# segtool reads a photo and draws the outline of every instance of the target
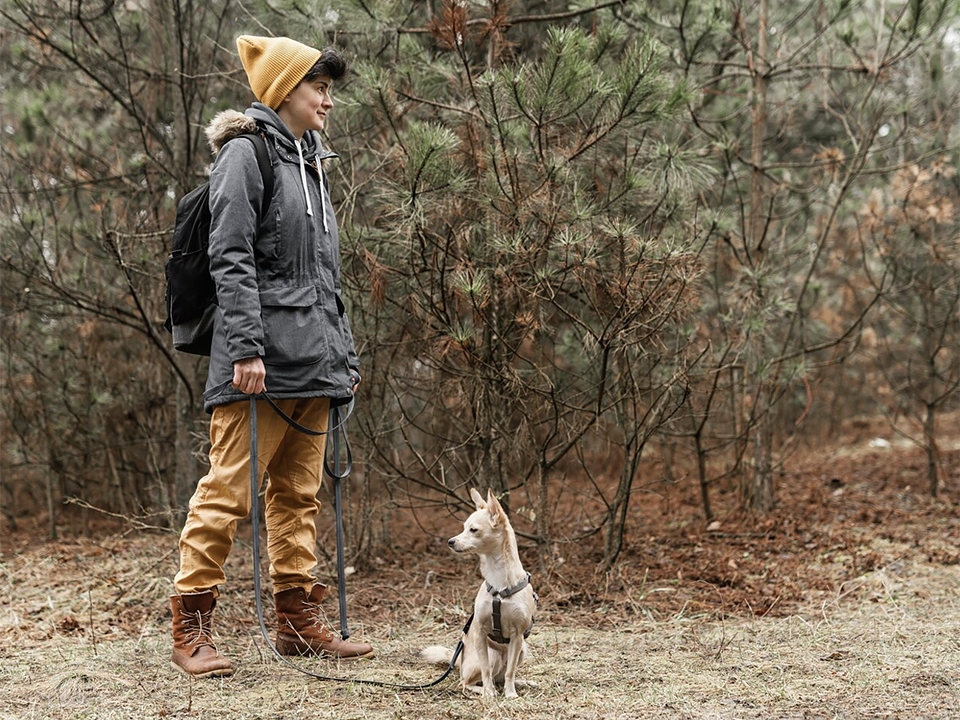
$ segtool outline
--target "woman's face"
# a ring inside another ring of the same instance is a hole
[[[333,81],[328,76],[321,76],[311,81],[303,81],[282,101],[278,113],[296,138],[300,138],[308,130],[322,131],[329,112],[334,106],[331,93]]]

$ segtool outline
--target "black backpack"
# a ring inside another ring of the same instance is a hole
[[[215,283],[210,273],[208,252],[211,218],[209,206],[209,184],[208,181],[182,197],[178,203],[172,249],[165,266],[166,284],[165,302],[168,316],[163,326],[172,333],[175,350],[200,355],[210,355],[213,330],[213,322],[217,304]],[[264,186],[264,192],[259,215],[259,222],[263,219],[272,199],[274,184],[274,175],[264,137],[253,133],[245,133],[230,139],[248,138],[256,149],[257,160]]]

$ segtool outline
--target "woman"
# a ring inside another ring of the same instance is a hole
[[[204,404],[211,417],[210,471],[198,484],[180,540],[180,569],[175,579],[176,594],[171,597],[174,642],[172,660],[176,668],[195,677],[232,675],[232,663],[218,652],[211,635],[213,613],[236,526],[250,512],[249,395],[268,391],[284,412],[302,425],[325,431],[331,405],[348,402],[360,380],[358,359],[341,296],[338,232],[321,161],[335,154],[323,151],[319,136],[333,107],[332,86],[348,71],[344,59],[335,49],[316,50],[291,39],[241,36],[236,44],[252,90],[258,99],[244,114],[229,110],[215,117],[206,133],[218,155],[210,176],[210,270],[216,284],[218,304]],[[314,577],[317,501],[322,472],[323,439],[300,434],[258,400],[259,474],[270,473],[265,496],[265,516],[278,622],[277,647],[284,654],[312,654],[340,658],[372,657],[371,645],[344,641],[320,623],[320,602],[326,589]],[[273,192],[268,203],[253,142],[233,139],[251,131],[264,137],[274,173]]]

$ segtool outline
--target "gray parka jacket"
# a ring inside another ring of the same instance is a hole
[[[266,390],[274,398],[329,397],[333,400],[347,401],[360,366],[341,295],[338,229],[320,161],[337,155],[323,150],[318,133],[309,131],[301,138],[299,152],[295,138],[277,114],[267,106],[256,102],[243,114],[229,110],[216,116],[206,130],[211,145],[218,154],[210,176],[210,268],[218,293],[210,364],[204,399],[205,409],[249,398],[231,385],[234,361],[261,356],[266,367]],[[243,133],[259,131],[263,131],[274,172],[274,194],[258,231],[258,220],[264,188],[253,144],[246,140],[228,141]]]

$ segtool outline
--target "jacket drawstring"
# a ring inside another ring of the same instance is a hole
[[[322,165],[318,157],[314,160],[319,179],[319,187],[321,199],[323,220],[323,225],[325,233],[329,233],[326,206],[326,196],[323,175]]]
[[[307,215],[311,217],[313,216],[312,208],[309,197],[304,160],[302,152],[301,143],[299,140],[295,140],[296,147],[298,152],[299,160],[299,165],[302,185],[305,197],[307,211]],[[324,212],[324,223],[326,226],[326,217]],[[322,196],[322,188],[321,190],[321,198]]]

